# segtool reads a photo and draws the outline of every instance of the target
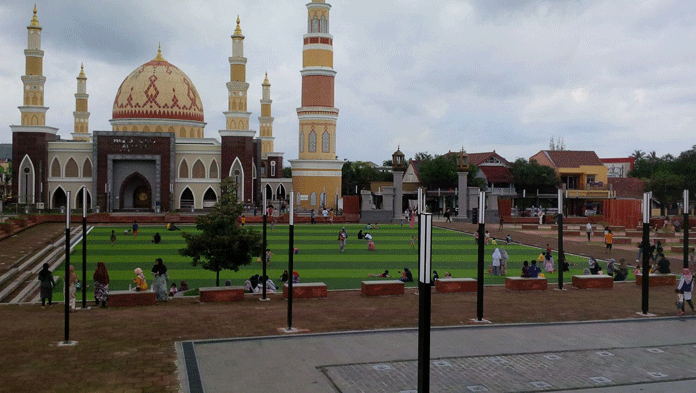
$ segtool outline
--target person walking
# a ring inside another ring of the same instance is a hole
[[[132,227],[133,237],[135,238],[137,235],[139,226],[137,222],[138,221],[134,221]]]
[[[108,299],[109,285],[109,280],[110,282],[108,271],[104,263],[100,261],[97,265],[96,271],[93,275],[93,279],[95,302],[98,307],[101,304],[102,309],[106,307],[106,303]]]
[[[591,223],[588,222],[586,225],[586,230],[588,242],[589,242],[591,241],[592,229],[593,231]]]
[[[117,239],[115,234],[115,230],[112,230],[110,237],[111,246],[114,246],[116,242]]]
[[[47,299],[49,306],[52,305],[52,294],[55,283],[52,272],[49,269],[50,265],[48,263],[44,263],[41,271],[39,272],[38,279],[40,282],[40,292],[42,307],[44,307]]]
[[[613,240],[613,234],[611,230],[609,229],[607,229],[607,233],[605,235],[606,253],[611,253]]]
[[[75,272],[74,266],[71,265],[69,268],[69,276],[64,278],[66,279],[63,281],[69,285],[69,302],[70,312],[76,312],[76,283],[78,282],[78,278]]]
[[[683,271],[684,274],[681,278],[677,287],[677,293],[683,293],[683,300],[684,300],[681,304],[681,310],[679,310],[678,315],[683,315],[685,312],[684,307],[684,303],[688,303],[692,310],[692,313],[694,313],[694,305],[692,301],[693,279],[691,272],[688,268],[684,268]]]
[[[492,258],[492,275],[495,276],[500,276],[501,268],[501,261],[502,257],[498,247],[493,251]]]
[[[157,301],[168,301],[168,275],[166,266],[163,264],[163,260],[160,258],[156,258],[156,263],[151,270],[154,276],[152,288],[156,295]]]
[[[338,238],[340,247],[340,251],[343,252],[345,251],[346,242],[347,238],[347,233],[345,227],[343,227],[339,233]]]

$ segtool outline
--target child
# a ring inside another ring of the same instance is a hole
[[[506,243],[506,245],[510,245],[512,243],[512,239],[510,235],[508,234],[505,239]]]
[[[267,249],[266,252],[266,263],[269,264],[271,263],[271,258],[273,254],[270,250],[271,249]]]
[[[689,269],[684,267],[683,271],[683,275],[680,279],[677,290],[683,294],[683,300],[681,306],[681,312],[679,315],[684,315],[684,302],[688,303],[692,310],[692,314],[694,311],[694,305],[692,301],[693,277]]]
[[[388,278],[389,276],[389,271],[387,270],[386,269],[383,273],[379,274],[368,273],[368,276],[371,277],[375,277]]]
[[[684,294],[677,289],[675,291],[677,295],[676,308],[677,306],[677,315],[680,316],[684,314]]]
[[[415,244],[415,236],[411,236],[410,243],[411,248],[414,248]]]
[[[115,234],[115,230],[112,230],[110,237],[111,246],[115,246],[114,245],[117,239]]]

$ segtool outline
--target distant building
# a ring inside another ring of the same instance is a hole
[[[628,177],[628,173],[633,169],[635,162],[635,157],[628,157],[626,158],[602,158],[601,160],[603,164],[607,167],[607,176],[610,178],[624,178]]]

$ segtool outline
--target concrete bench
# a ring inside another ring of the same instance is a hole
[[[613,289],[613,277],[606,275],[572,275],[572,286],[573,286],[579,289]]]
[[[380,281],[376,280],[374,281],[362,281],[361,292],[363,296],[375,296],[398,295],[403,295],[405,292],[405,287],[404,283],[398,280],[388,280]]]
[[[547,290],[547,278],[534,278],[512,277],[506,277],[505,281],[505,285],[506,289],[511,290],[519,291],[524,290]]]
[[[660,286],[676,286],[676,274],[663,274],[655,273],[649,275],[649,287]],[[636,285],[642,285],[642,274],[636,274]]]
[[[203,287],[199,288],[199,299],[201,303],[217,302],[244,301],[244,287],[238,287],[226,286],[224,287]]]
[[[317,282],[315,283],[293,283],[293,298],[323,298],[327,297],[327,286],[322,282]],[[288,285],[286,282],[283,286],[283,297],[288,299],[289,295]]]
[[[110,291],[108,297],[108,306],[111,307],[144,306],[156,304],[156,294],[150,290],[144,291]]]
[[[472,278],[444,278],[435,280],[435,287],[437,292],[451,293],[452,292],[476,292],[478,287],[477,286],[477,281]]]

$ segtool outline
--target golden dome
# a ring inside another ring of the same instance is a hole
[[[205,118],[201,99],[195,87],[186,74],[163,58],[159,49],[157,57],[134,70],[122,83],[116,95],[114,102],[112,115],[113,119],[170,119],[203,122]]]

